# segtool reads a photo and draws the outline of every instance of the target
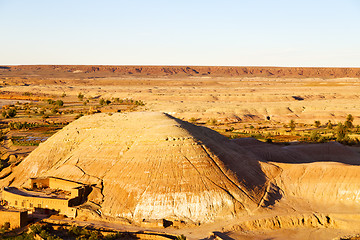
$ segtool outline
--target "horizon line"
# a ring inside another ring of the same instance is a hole
[[[0,67],[5,67],[10,66],[8,67],[19,66],[105,66],[124,67],[128,67],[126,66],[133,67],[249,67],[262,68],[260,67],[267,68],[360,68],[360,66],[356,67],[349,66],[343,67],[345,66],[284,66],[262,65],[247,65],[249,66],[243,65],[190,65],[171,65],[173,64],[165,65],[156,64],[152,65],[144,64],[145,65],[131,64],[0,64]]]

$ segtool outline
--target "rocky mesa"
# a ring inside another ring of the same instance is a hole
[[[53,77],[60,75],[79,77],[79,75],[94,75],[98,74],[109,77],[114,76],[127,76],[158,77],[171,76],[175,77],[194,76],[231,77],[265,77],[288,78],[360,78],[360,68],[328,68],[306,67],[252,67],[246,66],[242,67],[228,66],[125,66],[89,65],[20,65],[18,66],[0,66],[0,73],[11,76],[12,74],[21,75],[30,75],[34,74],[47,76],[45,75],[49,74]]]

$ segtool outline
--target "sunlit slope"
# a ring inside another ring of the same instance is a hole
[[[82,117],[54,135],[36,149],[16,168],[10,176],[2,181],[5,186],[10,180],[14,186],[26,186],[30,177],[53,176],[95,185],[93,191],[89,196],[89,200],[101,206],[102,213],[107,216],[128,218],[134,220],[172,218],[201,222],[207,222],[219,218],[226,218],[241,214],[252,213],[262,202],[268,188],[268,178],[253,154],[245,150],[221,135],[207,128],[196,126],[162,113],[130,113],[126,114],[99,114]]]

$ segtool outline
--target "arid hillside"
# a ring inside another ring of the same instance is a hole
[[[315,234],[304,239],[328,239],[346,234],[355,234],[359,232],[360,211],[359,200],[360,178],[359,174],[360,154],[351,148],[335,142],[320,144],[301,144],[281,145],[265,143],[249,138],[231,140],[208,128],[191,124],[164,113],[152,112],[131,112],[133,113],[96,114],[82,117],[60,130],[37,148],[17,166],[12,168],[6,176],[0,179],[0,186],[29,187],[30,178],[46,177],[51,176],[90,185],[92,190],[87,197],[87,202],[77,207],[78,214],[89,220],[117,221],[140,225],[147,222],[166,221],[181,227],[196,227],[182,230],[195,239],[204,239],[210,230],[219,229],[235,239],[242,239],[241,234],[253,235],[274,234],[278,231],[298,230],[303,233],[319,229]],[[319,233],[326,234],[320,238]]]

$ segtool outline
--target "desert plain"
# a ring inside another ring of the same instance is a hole
[[[291,119],[306,123],[312,123],[316,120],[325,121],[331,120],[336,122],[344,120],[347,114],[353,114],[355,123],[358,123],[359,95],[359,69],[301,68],[211,67],[150,67],[72,66],[16,66],[0,68],[2,91],[20,95],[26,92],[46,94],[55,96],[64,93],[70,96],[75,96],[80,92],[90,97],[142,99],[146,104],[146,110],[167,112],[183,119],[197,118],[204,120],[215,118],[220,121],[224,121],[238,119],[243,121],[252,120],[265,120],[268,115],[272,120],[285,122]]]

